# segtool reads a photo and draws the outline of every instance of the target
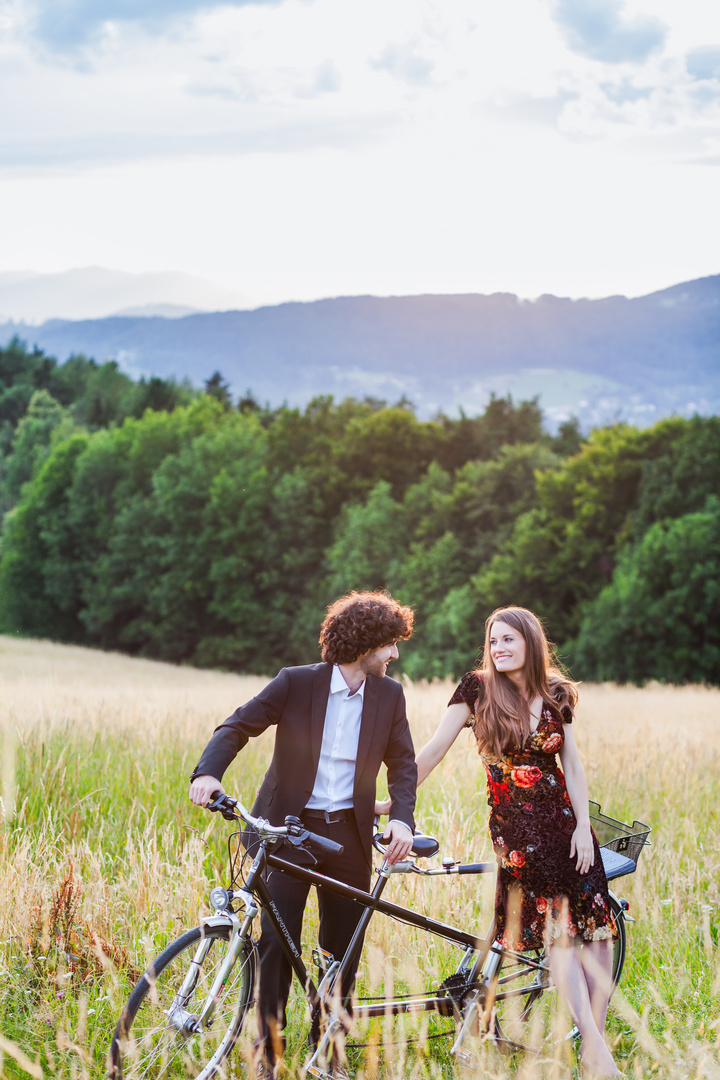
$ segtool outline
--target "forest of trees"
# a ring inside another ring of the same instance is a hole
[[[317,398],[304,409],[262,407],[249,392],[236,404],[217,371],[201,391],[163,379],[133,381],[115,365],[76,357],[62,365],[16,341],[0,351],[0,504],[3,516],[0,568],[0,631],[85,644],[178,662],[272,675],[282,665],[317,660],[317,632],[327,602],[353,588],[384,587],[416,610],[416,633],[402,648],[400,667],[414,678],[461,674],[475,663],[486,616],[498,604],[521,603],[540,614],[572,675],[584,679],[720,683],[720,418],[667,419],[645,430],[621,424],[594,430],[584,439],[572,421],[553,436],[545,432],[538,404],[495,397],[478,417],[417,419],[409,402]]]

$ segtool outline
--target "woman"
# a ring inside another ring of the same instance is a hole
[[[593,1074],[608,1077],[620,1075],[603,1037],[610,990],[613,928],[606,880],[597,841],[590,827],[587,784],[571,727],[577,696],[576,686],[556,668],[543,628],[533,613],[521,607],[496,609],[487,621],[482,668],[463,677],[434,735],[417,756],[418,784],[430,774],[465,727],[472,727],[487,775],[491,838],[499,863],[496,903],[496,936],[516,952],[549,945],[552,976],[580,1032],[584,1067]],[[381,802],[375,809],[388,812]]]

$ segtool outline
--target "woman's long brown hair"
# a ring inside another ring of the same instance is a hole
[[[566,705],[573,709],[577,701],[576,684],[563,674],[557,665],[554,654],[539,619],[529,610],[521,607],[497,608],[486,621],[482,666],[477,673],[484,691],[479,697],[474,726],[479,752],[498,758],[513,748],[522,746],[530,731],[531,718],[529,704],[538,696],[562,707]],[[496,669],[491,657],[490,642],[492,627],[497,622],[503,622],[520,634],[525,641],[526,651],[524,670],[527,686],[527,698],[523,696],[508,675]]]

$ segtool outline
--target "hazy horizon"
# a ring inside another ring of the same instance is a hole
[[[13,107],[0,111],[0,211],[3,234],[0,271],[54,273],[96,265],[128,273],[185,273],[241,296],[251,306],[335,296],[512,292],[528,299],[545,293],[570,297],[637,296],[718,272],[717,167],[720,163],[720,5],[677,0],[519,0],[511,6],[430,0],[211,0],[150,0],[146,5],[70,0],[59,9],[49,0],[5,6],[0,51],[0,88]]]
[[[203,279],[176,271],[129,272],[98,266],[87,266],[47,274],[28,270],[0,271],[0,322],[36,326],[53,319],[68,319],[74,321],[105,318],[118,315],[177,318],[189,314],[235,310],[248,311],[295,302],[305,303],[364,295],[386,298],[407,295],[490,295],[509,291],[500,289],[482,293],[459,293],[441,290],[430,293],[405,294],[385,292],[307,296],[254,297],[234,291],[225,283]],[[562,299],[581,300],[603,299],[609,296],[624,296],[630,300],[650,293],[620,293],[616,291],[602,296],[579,295],[558,297]],[[521,301],[534,302],[544,295],[557,295],[546,290],[531,296],[516,295]],[[680,285],[683,281],[671,281],[649,292],[657,292]]]

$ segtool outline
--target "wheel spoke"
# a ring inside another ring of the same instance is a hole
[[[169,1077],[185,1080],[209,1069],[208,1077],[217,1073],[234,1042],[251,1001],[255,967],[254,951],[241,954],[221,992],[211,1022],[205,1030],[196,1033],[180,1031],[185,1021],[200,1013],[227,950],[228,936],[223,927],[210,930],[211,942],[190,994],[179,996],[179,992],[197,953],[198,944],[209,933],[198,928],[174,942],[152,965],[153,978],[141,980],[129,1001],[111,1049],[115,1080],[158,1080]]]

